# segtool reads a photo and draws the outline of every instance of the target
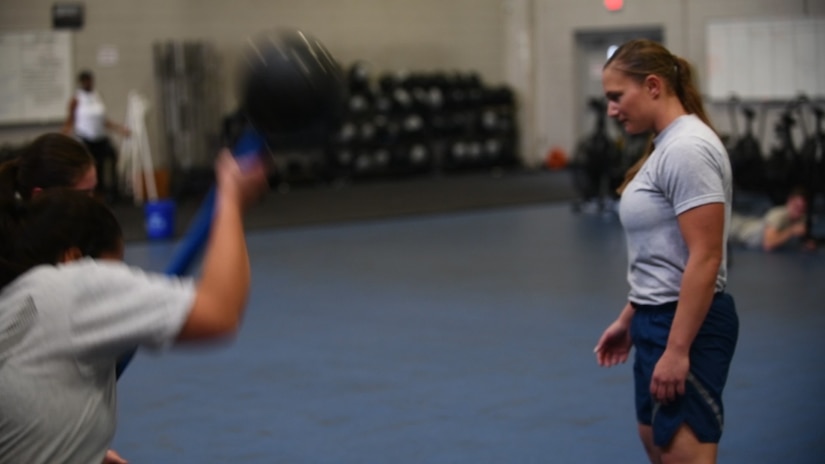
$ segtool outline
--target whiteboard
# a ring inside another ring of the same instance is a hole
[[[721,100],[730,98],[734,94],[743,99],[780,100],[794,99],[802,93],[815,98],[825,97],[825,18],[798,18],[800,19],[721,20],[709,22],[706,30],[707,62],[706,94],[712,99]]]
[[[65,119],[69,101],[73,93],[71,38],[70,31],[32,31],[28,32],[0,32],[0,124],[20,124],[53,122]]]

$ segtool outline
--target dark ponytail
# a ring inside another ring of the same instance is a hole
[[[17,180],[20,161],[19,157],[14,157],[0,164],[0,204],[5,210],[5,205],[9,204],[14,200],[17,189]]]
[[[690,114],[694,114],[708,126],[715,130],[706,112],[702,98],[695,82],[693,68],[688,61],[681,57],[674,56],[677,70],[677,78],[674,85],[674,89],[684,108]]]
[[[10,254],[14,249],[15,237],[19,234],[18,229],[28,202],[37,188],[45,190],[58,187],[70,188],[77,184],[94,166],[94,160],[84,146],[75,139],[60,133],[47,133],[40,136],[17,152],[14,157],[0,164],[0,258],[7,262],[0,262],[0,275],[14,275],[19,267],[9,262]]]
[[[35,189],[47,189],[57,187],[72,187],[82,179],[94,165],[94,159],[82,143],[75,139],[60,133],[47,133],[40,136],[23,148],[19,156],[15,185],[18,194],[25,200],[30,199]]]
[[[75,249],[83,256],[98,258],[108,253],[113,254],[122,249],[122,230],[115,216],[106,205],[84,192],[70,189],[52,189],[43,192],[28,202],[22,203],[13,226],[8,229],[4,238],[7,242],[0,257],[0,288],[33,267],[44,264],[58,264],[68,250]]]
[[[19,158],[13,158],[0,164],[0,258],[7,257],[13,242],[12,238],[17,234],[16,230],[21,214],[22,201],[16,193],[16,181],[18,172]],[[4,268],[8,267],[8,263],[4,263],[0,262],[0,267]]]

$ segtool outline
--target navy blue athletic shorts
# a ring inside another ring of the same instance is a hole
[[[721,437],[724,421],[722,395],[738,337],[739,323],[733,298],[725,293],[717,293],[714,297],[709,311],[690,349],[690,368],[685,387],[685,394],[668,404],[660,404],[653,399],[650,390],[652,374],[656,364],[665,349],[676,309],[676,302],[653,306],[633,304],[635,311],[630,330],[635,351],[634,370],[637,419],[640,424],[652,426],[655,445],[665,447],[682,424],[688,424],[701,443],[718,443]]]

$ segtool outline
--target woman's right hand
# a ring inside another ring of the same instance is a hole
[[[600,338],[594,350],[598,364],[603,367],[609,367],[626,362],[629,356],[632,345],[629,328],[629,325],[620,319],[611,324],[604,332]]]
[[[229,150],[225,149],[220,153],[216,163],[216,174],[219,196],[233,202],[237,202],[242,209],[246,209],[266,193],[268,189],[268,180],[266,166],[256,157],[248,157],[239,159],[232,156]]]

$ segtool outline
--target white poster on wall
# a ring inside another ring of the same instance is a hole
[[[0,33],[0,60],[3,64],[0,68],[0,124],[17,124],[53,122],[65,118],[65,112],[73,91],[71,49],[70,33],[63,31],[35,31],[27,32]]]
[[[789,100],[803,94],[813,98],[825,98],[825,18],[803,18],[797,19],[713,21],[708,24],[706,37],[708,81],[706,90],[711,99],[722,100],[735,95],[743,99],[776,100]]]
[[[103,45],[98,49],[97,56],[97,62],[99,66],[104,67],[112,67],[117,65],[119,61],[119,51],[117,47],[113,45]]]

